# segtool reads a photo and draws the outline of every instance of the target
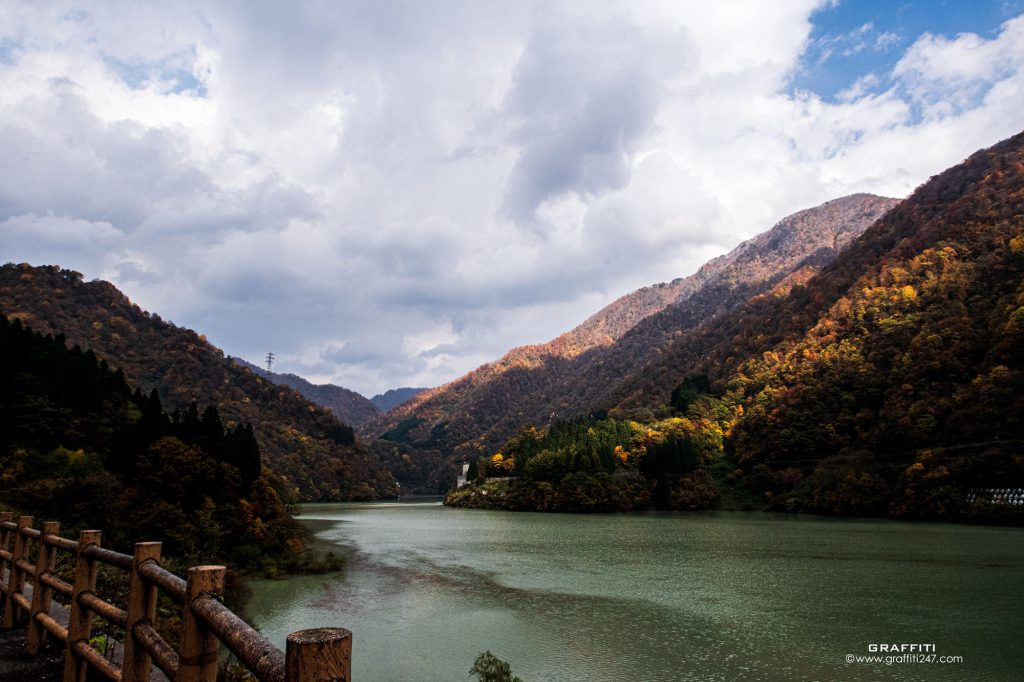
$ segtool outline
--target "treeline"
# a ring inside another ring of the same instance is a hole
[[[701,374],[676,388],[673,404],[660,410],[667,417],[647,422],[601,416],[555,423],[543,431],[528,427],[507,442],[501,452],[469,462],[468,486],[449,492],[446,505],[480,508],[567,512],[604,512],[646,510],[752,509],[844,515],[1010,523],[1024,523],[1024,507],[1001,504],[978,491],[994,488],[1024,489],[1024,458],[1019,454],[1020,438],[924,448],[879,454],[842,445],[821,455],[812,450],[784,453],[771,450],[782,438],[794,438],[801,427],[813,438],[816,429],[832,432],[828,422],[816,422],[813,414],[796,428],[765,423],[756,416],[764,397],[733,388],[720,395],[693,392],[693,385],[708,382]],[[753,443],[775,456],[752,454]]]
[[[596,512],[641,510],[651,508],[684,510],[709,508],[718,504],[721,495],[708,470],[716,468],[721,458],[722,435],[717,423],[707,421],[707,413],[715,413],[717,400],[703,399],[691,418],[672,417],[650,424],[610,418],[602,414],[569,421],[557,421],[544,431],[528,427],[507,442],[502,452],[469,463],[469,486],[449,493],[446,505],[497,508],[520,510]]]
[[[112,370],[92,352],[66,346],[64,336],[41,335],[0,314],[0,503],[7,507],[42,518],[61,520],[66,533],[75,529],[99,528],[105,531],[104,544],[127,552],[135,541],[162,540],[165,554],[184,563],[222,561],[248,572],[271,573],[281,570],[300,570],[304,560],[304,529],[292,518],[288,491],[277,476],[260,466],[260,448],[248,423],[224,424],[214,404],[201,409],[195,404],[167,413],[155,389],[148,396],[128,385],[121,370]]]

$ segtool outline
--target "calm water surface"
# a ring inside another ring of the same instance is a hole
[[[306,505],[302,519],[349,560],[343,574],[254,582],[250,611],[257,625],[282,648],[288,632],[310,627],[341,626],[354,631],[353,675],[359,682],[402,680],[466,680],[474,658],[486,649],[505,659],[525,682],[551,680],[1024,680],[1024,529],[1016,529],[724,512],[702,514],[590,515],[533,514],[449,509],[436,504]],[[847,664],[846,654],[867,655],[869,643],[928,643],[941,655],[962,656],[964,663]]]

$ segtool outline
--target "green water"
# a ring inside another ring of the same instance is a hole
[[[354,632],[353,676],[357,681],[466,680],[475,655],[488,649],[509,663],[522,680],[1024,680],[1024,530],[1017,529],[741,513],[619,515],[555,515],[447,509],[437,504],[307,505],[302,518],[349,559],[343,574],[254,582],[250,612],[258,626],[282,648],[288,632],[311,627],[342,626]],[[867,655],[870,643],[934,643],[937,656],[963,656],[963,663],[847,664],[846,654]]]

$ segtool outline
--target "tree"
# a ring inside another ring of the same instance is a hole
[[[693,473],[700,462],[699,446],[691,436],[671,436],[662,442],[651,445],[641,464],[641,471],[648,480],[655,482],[654,499],[655,505],[662,508],[670,506],[671,489],[674,483],[683,475]]]
[[[678,411],[684,414],[687,412],[690,406],[699,396],[710,392],[710,382],[707,374],[694,374],[689,376],[673,390],[670,400],[673,407]]]
[[[486,651],[477,657],[469,673],[476,676],[480,682],[522,682],[522,680],[512,674],[510,665],[506,662],[499,659],[489,651]]]
[[[226,462],[237,469],[244,484],[248,487],[259,477],[261,469],[261,459],[259,446],[255,438],[251,424],[246,423],[238,425],[224,434],[224,456]]]

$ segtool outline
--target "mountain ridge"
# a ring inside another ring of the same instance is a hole
[[[269,371],[238,357],[231,358],[231,360],[267,380],[296,390],[307,399],[330,410],[339,421],[354,426],[358,426],[379,413],[380,409],[374,403],[357,392],[332,384],[314,384],[302,377],[291,373],[280,373]]]
[[[252,423],[266,465],[284,477],[302,500],[371,499],[394,494],[393,480],[364,446],[356,443],[352,428],[337,421],[329,411],[307,401],[297,391],[270,383],[226,358],[221,351],[196,332],[164,321],[159,315],[143,311],[108,281],[85,281],[80,273],[52,266],[7,263],[0,267],[0,311],[41,334],[64,334],[69,346],[77,345],[122,370],[128,382],[147,392],[155,387],[168,409],[186,409],[191,403],[216,404],[226,424]]]
[[[407,402],[420,393],[428,389],[424,387],[402,387],[394,389],[389,389],[383,393],[374,395],[370,400],[378,408],[380,412],[386,412]]]
[[[817,284],[837,300],[856,282],[868,276],[871,268],[879,267],[879,258],[901,259],[956,236],[955,220],[978,221],[968,213],[973,197],[965,194],[965,187],[990,181],[988,177],[973,181],[966,179],[989,161],[1005,153],[1011,156],[1024,140],[1024,132],[973,154],[963,162],[933,177],[892,210],[890,214],[873,225],[852,243],[842,258],[827,265],[793,296],[785,298],[788,314],[808,327],[828,301],[819,294],[809,295],[807,287]],[[665,355],[675,363],[699,359],[702,368],[720,367],[712,374],[718,374],[733,366],[743,354],[734,347],[718,346],[708,349],[677,340]],[[772,324],[758,330],[763,337],[757,344],[778,343],[787,340],[780,328],[780,317],[770,319]],[[616,397],[607,397],[602,404],[609,407],[636,405],[627,398],[628,389],[618,388]],[[763,310],[771,306],[771,300],[753,299],[748,307],[750,317],[764,316]],[[704,330],[707,337],[734,338],[735,330],[719,328]],[[651,367],[633,373],[631,381],[635,384],[638,378]],[[745,348],[748,353],[756,347],[749,345]],[[1010,199],[1019,198],[1019,189]],[[819,284],[823,280],[829,280],[828,286]],[[715,324],[721,325],[729,320],[719,320]],[[911,225],[922,228],[908,231]]]
[[[795,271],[816,269],[899,200],[856,193],[789,216],[767,231],[708,263],[691,276],[642,289],[617,299],[580,325],[546,344],[520,347],[450,383],[425,392],[390,413],[373,418],[359,430],[364,438],[382,437],[375,446],[395,472],[414,454],[432,450],[435,460],[459,452],[466,456],[498,445],[525,423],[543,424],[555,417],[583,412],[595,386],[577,381],[580,369],[625,362],[614,350],[630,335],[641,340],[634,352],[650,352],[640,346],[655,344],[651,337],[670,335],[682,324],[694,325],[782,282],[788,277],[808,277]],[[427,482],[428,489],[451,473],[440,471]],[[641,336],[637,328],[650,330]]]
[[[385,412],[406,402],[427,389],[423,388],[405,387],[392,389],[368,399],[358,392],[333,384],[315,384],[297,374],[272,372],[238,357],[229,359],[271,382],[289,387],[297,391],[309,400],[330,410],[340,421],[353,426],[359,426],[380,413]]]
[[[564,511],[733,508],[992,523],[1024,524],[1024,513],[1016,501],[1024,492],[1024,224],[1024,133],[1020,133],[931,178],[812,276],[755,295],[731,311],[675,336],[654,355],[608,384],[595,407],[608,413],[556,423],[543,430],[525,428],[501,446],[501,454],[474,460],[482,476],[519,475],[511,484],[481,483],[453,492],[445,502],[458,506]]]

